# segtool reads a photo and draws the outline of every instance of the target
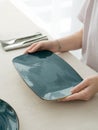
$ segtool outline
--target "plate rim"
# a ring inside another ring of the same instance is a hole
[[[14,112],[17,118],[18,128],[17,130],[20,130],[20,124],[18,115],[15,110],[12,106],[13,105],[11,105],[6,101],[0,98],[0,102],[1,101],[5,103],[9,106],[11,107],[11,108]]]

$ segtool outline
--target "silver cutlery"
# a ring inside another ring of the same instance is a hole
[[[8,40],[3,40],[5,41],[0,40],[1,43],[3,48],[4,48],[5,51],[8,51],[21,48],[26,47],[36,42],[38,42],[44,40],[48,40],[47,36],[40,34],[42,33],[38,33],[34,35],[21,38]]]
[[[0,43],[6,45],[14,44],[18,43],[22,41],[27,41],[25,40],[31,39],[35,37],[41,36],[42,34],[38,32],[39,33],[37,33],[33,35],[20,38],[18,38],[7,40],[0,40]]]

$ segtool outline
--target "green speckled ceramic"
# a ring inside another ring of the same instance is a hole
[[[70,89],[75,86],[83,80],[80,76],[71,66],[58,56],[55,54],[49,51],[40,51],[35,53],[29,54],[24,54],[13,59],[13,62],[16,68],[20,75],[29,87],[41,98],[47,100],[55,100],[66,97],[67,96],[71,94]]]
[[[15,111],[14,110],[9,104],[4,101],[0,99],[0,130],[19,130],[19,123],[18,118]]]

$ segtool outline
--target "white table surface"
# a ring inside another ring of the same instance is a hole
[[[83,101],[77,101],[61,103],[59,102],[46,101],[41,99],[32,92],[23,81],[15,69],[12,63],[12,59],[17,56],[23,53],[25,49],[21,49],[7,52],[4,51],[0,45],[0,98],[8,102],[15,110],[16,111],[19,118],[20,128],[20,130],[98,130],[98,95],[97,95],[91,100],[87,102]],[[17,37],[33,33],[37,31],[40,31],[45,32],[36,26],[28,19],[16,9],[6,0],[2,0],[3,2],[0,1],[0,9],[3,9],[0,12],[0,17],[2,17],[1,23],[0,26],[0,35],[1,39],[5,39],[13,37]],[[63,54],[59,54],[59,55],[76,69],[83,78],[84,78],[97,73],[82,63],[69,53],[61,53]],[[17,23],[17,20],[20,20],[20,22]],[[4,21],[2,20],[8,20],[6,21],[2,22]],[[6,10],[5,12],[2,11]],[[1,5],[2,2],[2,7]]]

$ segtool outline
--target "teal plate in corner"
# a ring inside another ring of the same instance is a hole
[[[19,130],[19,121],[16,113],[14,109],[6,102],[0,99],[0,130]]]
[[[49,51],[40,51],[35,53],[29,54],[24,54],[13,59],[13,63],[14,63],[16,69],[19,73],[22,78],[31,89],[41,98],[47,100],[55,100],[66,97],[67,96],[71,94],[70,89],[75,86],[81,82],[83,80],[77,72],[66,62],[65,61],[55,54]]]

